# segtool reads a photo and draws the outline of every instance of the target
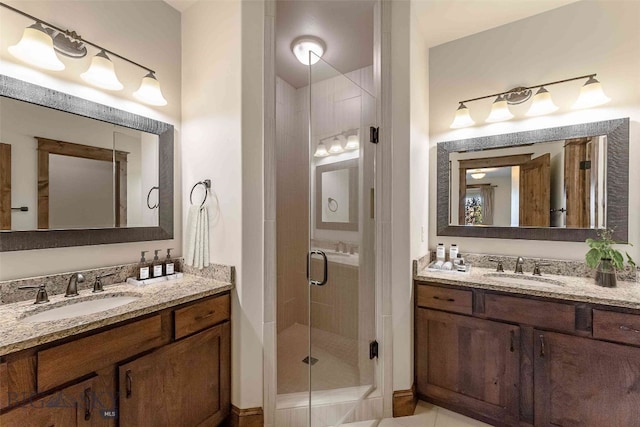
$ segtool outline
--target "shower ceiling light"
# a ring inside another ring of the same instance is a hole
[[[329,153],[326,148],[325,144],[322,142],[320,142],[317,147],[315,152],[314,157],[325,157],[329,155]]]
[[[325,52],[326,48],[324,41],[319,38],[312,36],[302,36],[297,38],[292,42],[291,47],[292,52],[301,63],[305,65],[312,65],[318,62]]]
[[[44,69],[54,71],[64,70],[65,66],[58,58],[53,47],[53,40],[39,21],[24,29],[22,39],[15,45],[9,47],[8,50],[12,55],[28,64]]]
[[[123,89],[123,85],[118,79],[115,73],[114,65],[103,49],[100,52],[93,57],[89,68],[86,72],[81,74],[81,78],[87,82],[95,86],[108,90],[118,91]]]
[[[471,177],[474,179],[478,180],[483,178],[487,175],[486,174],[485,172],[474,172],[476,173],[471,173]]]
[[[588,79],[581,89],[579,98],[573,106],[574,109],[589,108],[605,104],[612,100],[603,93],[601,83],[595,79],[596,74],[592,74],[526,87],[517,87],[505,92],[460,101],[453,121],[450,127],[454,129],[475,125],[470,115],[465,103],[490,98],[497,97],[492,105],[491,112],[486,122],[496,122],[512,119],[513,115],[509,110],[508,105],[520,104],[526,102],[531,96],[531,89],[539,89],[533,98],[533,102],[526,114],[528,116],[536,116],[551,113],[559,109],[553,102],[550,94],[545,87],[577,80]]]
[[[92,58],[91,64],[87,71],[81,74],[81,78],[87,82],[98,87],[109,90],[120,90],[124,87],[115,74],[114,65],[107,54],[129,63],[146,71],[139,89],[133,94],[135,98],[150,105],[159,106],[167,105],[167,101],[162,95],[159,83],[153,70],[140,64],[106,49],[83,38],[74,31],[65,30],[37,18],[0,1],[1,6],[36,22],[24,30],[23,36],[19,43],[8,48],[9,52],[15,57],[33,66],[58,72],[66,67],[58,58],[54,50],[56,46],[62,54],[72,59],[81,60],[86,54],[86,44],[95,48],[100,52]],[[58,32],[54,41],[52,35]]]

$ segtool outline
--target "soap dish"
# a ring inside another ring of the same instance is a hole
[[[138,286],[143,286],[158,283],[177,280],[183,278],[184,274],[180,272],[171,275],[154,278],[147,279],[143,280],[138,280],[133,277],[127,278],[127,283]]]
[[[432,262],[427,266],[426,271],[430,272],[445,273],[451,273],[466,274],[470,273],[471,268],[471,264],[465,264],[466,270],[467,271],[458,271],[456,265],[453,265],[453,268],[449,270],[438,268],[436,266],[437,261],[433,261],[435,262]]]

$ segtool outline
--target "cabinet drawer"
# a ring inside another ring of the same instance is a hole
[[[557,330],[571,332],[575,330],[575,307],[571,305],[559,303],[498,295],[490,294],[485,294],[485,315],[490,318],[528,325],[540,328]]]
[[[37,391],[41,392],[75,379],[122,360],[158,346],[162,344],[161,323],[161,317],[158,315],[83,338],[38,352],[37,361]]]
[[[472,292],[470,291],[447,288],[427,285],[418,285],[416,290],[417,294],[417,305],[421,307],[438,309],[448,311],[466,314],[472,314]]]
[[[179,309],[174,312],[175,320],[175,328],[174,332],[175,340],[199,331],[205,329],[230,318],[230,298],[228,294],[213,298]]]
[[[628,314],[593,309],[593,337],[595,338],[636,345],[640,346],[640,315]]]

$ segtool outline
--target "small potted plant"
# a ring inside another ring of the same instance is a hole
[[[613,229],[602,229],[597,232],[599,238],[595,239],[588,238],[586,242],[590,248],[585,257],[586,263],[590,268],[596,269],[595,281],[597,285],[605,287],[616,287],[616,271],[624,269],[625,261],[623,254],[618,250],[612,247],[613,245],[620,244],[628,244],[623,242],[619,242],[612,239]],[[636,264],[626,251],[626,263],[635,269]]]

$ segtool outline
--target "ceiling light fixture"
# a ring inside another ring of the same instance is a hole
[[[167,101],[162,95],[159,82],[155,76],[155,71],[151,69],[102,47],[83,38],[74,31],[65,30],[51,24],[19,10],[4,3],[0,2],[1,6],[36,22],[25,29],[21,41],[7,49],[15,57],[33,66],[54,71],[60,71],[66,68],[56,54],[56,50],[67,57],[74,59],[82,59],[86,54],[86,44],[95,48],[99,51],[92,59],[89,68],[80,76],[83,80],[95,86],[109,90],[120,90],[124,88],[116,75],[114,65],[109,56],[116,57],[148,72],[143,78],[140,88],[134,94],[135,98],[150,105],[159,106],[167,105]]]
[[[318,62],[325,52],[326,50],[326,45],[322,39],[314,36],[302,36],[297,38],[292,42],[291,47],[292,52],[301,63],[305,65],[312,65]]]
[[[484,178],[486,175],[486,173],[482,172],[474,172],[476,173],[471,173],[471,177],[474,179],[478,180]]]
[[[526,87],[517,87],[504,92],[494,94],[461,101],[450,126],[453,129],[471,126],[476,123],[470,117],[469,110],[465,104],[474,101],[497,97],[492,106],[491,112],[486,121],[491,122],[510,120],[514,116],[509,110],[508,105],[512,105],[524,103],[531,98],[531,89],[539,89],[533,97],[533,103],[525,115],[530,116],[536,116],[556,112],[558,108],[551,99],[551,95],[545,87],[577,80],[588,79],[581,89],[579,97],[572,108],[576,109],[593,107],[605,104],[611,100],[603,93],[601,83],[595,79],[596,74],[592,74]]]

